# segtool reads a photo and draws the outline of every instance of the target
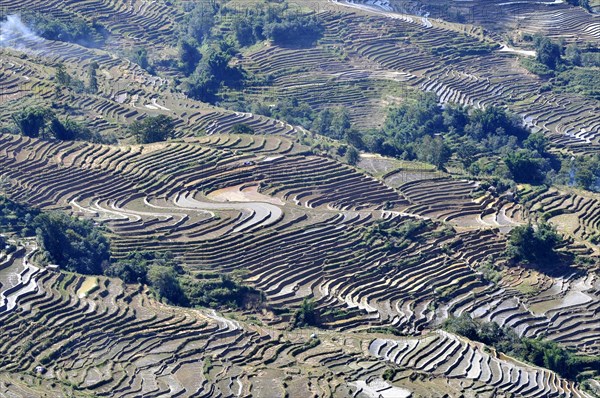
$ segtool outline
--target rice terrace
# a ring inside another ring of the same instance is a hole
[[[357,398],[600,397],[600,0],[0,0],[0,397],[352,397]]]

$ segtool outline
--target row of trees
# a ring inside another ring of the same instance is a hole
[[[279,45],[286,46],[311,46],[322,37],[324,30],[322,23],[314,16],[291,11],[287,3],[277,5],[270,4],[265,7],[261,7],[254,9],[247,9],[244,14],[238,15],[235,18],[232,25],[236,40],[242,46],[249,46],[261,41],[268,39]]]
[[[96,21],[88,21],[77,16],[73,16],[67,19],[59,19],[48,13],[30,12],[25,11],[22,15],[22,18],[26,24],[32,28],[36,33],[45,39],[76,43],[88,47],[100,47],[105,41],[108,36],[107,30],[100,24]]]
[[[11,232],[23,237],[31,237],[36,236],[39,246],[48,262],[57,264],[65,270],[87,274],[101,274],[110,259],[110,245],[108,240],[100,229],[95,226],[93,222],[86,220],[82,220],[57,212],[45,213],[10,200],[4,196],[0,196],[0,232]]]
[[[465,168],[476,174],[497,172],[501,177],[508,177],[518,182],[540,183],[544,181],[547,172],[551,167],[550,156],[546,151],[547,142],[543,134],[529,134],[519,117],[499,107],[490,106],[483,109],[476,109],[454,104],[446,104],[443,108],[439,106],[437,98],[434,93],[426,93],[414,100],[408,100],[399,106],[390,108],[382,129],[368,131],[363,134],[358,134],[350,129],[345,132],[345,139],[356,147],[388,156],[399,157],[409,160],[417,159],[443,168],[454,153]],[[495,157],[501,157],[502,163],[493,163]]]
[[[531,363],[535,365],[544,367],[554,371],[563,377],[573,380],[583,377],[589,377],[600,372],[600,357],[582,356],[565,349],[555,342],[541,339],[520,338],[510,327],[501,328],[496,322],[475,321],[467,313],[457,317],[449,318],[444,324],[444,328],[452,333],[459,334],[473,340],[482,342],[504,353]]]
[[[83,220],[57,212],[43,212],[12,201],[0,195],[0,232],[16,234],[23,237],[36,237],[45,261],[59,265],[61,269],[84,274],[103,275],[121,278],[124,282],[147,284],[154,290],[157,296],[172,304],[186,306],[202,306],[219,307],[224,305],[235,308],[256,304],[262,302],[262,295],[257,291],[244,285],[235,277],[217,274],[205,274],[193,277],[185,272],[170,252],[135,252],[120,260],[111,259],[110,250],[110,242],[104,230],[89,220]],[[0,243],[5,243],[1,238]]]
[[[227,275],[207,273],[191,277],[178,263],[170,252],[154,252],[145,251],[131,253],[124,259],[109,265],[105,271],[106,275],[120,278],[127,283],[138,283],[150,285],[159,297],[172,304],[186,306],[220,307],[225,305],[234,308],[241,308],[249,304],[262,301],[262,297],[259,292],[240,283],[240,281]]]
[[[29,107],[12,115],[13,120],[17,128],[22,135],[33,138],[43,138],[47,139],[52,138],[65,141],[80,140],[102,143],[105,140],[98,134],[93,132],[84,125],[68,118],[64,119],[58,118],[50,109],[39,107]],[[176,122],[173,118],[165,115],[159,115],[157,116],[149,116],[139,121],[135,121],[128,126],[127,130],[130,135],[134,137],[137,143],[144,144],[165,141],[174,136]]]
[[[92,133],[90,129],[83,125],[68,118],[60,120],[50,109],[41,107],[29,107],[13,114],[12,118],[17,128],[22,135],[33,138],[54,138],[60,140],[74,140],[78,139],[82,140],[99,141],[100,137]]]
[[[97,70],[99,69],[99,65],[95,61],[87,67],[87,83],[70,75],[66,69],[65,64],[59,63],[56,67],[55,77],[58,87],[70,89],[78,93],[87,93],[94,94],[98,92]]]

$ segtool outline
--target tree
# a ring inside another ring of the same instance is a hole
[[[360,158],[359,152],[352,146],[350,146],[347,150],[345,156],[346,162],[350,165],[356,165],[358,162]]]
[[[57,118],[53,118],[50,123],[49,129],[55,138],[59,140],[64,140],[66,141],[78,139],[88,139],[92,138],[92,135],[88,128],[74,121],[67,118],[63,123]]]
[[[335,108],[332,114],[331,123],[329,131],[329,136],[336,139],[342,139],[346,133],[351,127],[349,114],[346,108]]]
[[[56,139],[63,140],[74,140],[76,137],[75,131],[69,129],[61,122],[55,117],[50,123],[50,131],[52,132]]]
[[[212,2],[201,1],[194,3],[194,7],[188,15],[183,25],[184,27],[183,38],[195,40],[200,46],[205,39],[210,36],[210,29],[214,26],[215,16],[219,9],[218,3]]]
[[[38,243],[47,256],[49,261],[57,264],[67,270],[87,274],[101,274],[104,266],[110,259],[109,243],[105,236],[88,220],[81,220],[59,213],[44,213],[35,217],[34,221]]]
[[[514,181],[527,183],[538,184],[543,182],[545,178],[545,172],[549,167],[547,161],[538,154],[529,150],[522,149],[508,154],[503,160],[512,175]]]
[[[312,16],[289,16],[284,20],[272,22],[265,26],[265,33],[268,38],[278,45],[297,45],[312,46],[322,35],[324,31],[324,27],[316,17]]]
[[[576,66],[582,66],[582,56],[581,51],[577,45],[575,44],[571,44],[566,47],[565,54],[566,58],[571,61],[572,64]]]
[[[59,63],[56,67],[56,79],[58,84],[65,87],[69,87],[71,83],[71,77],[66,70],[65,66],[63,63]]]
[[[149,65],[147,48],[143,47],[138,47],[134,48],[131,54],[131,61],[139,65],[142,69],[147,69]]]
[[[527,149],[534,151],[536,151],[540,154],[544,154],[546,151],[547,143],[547,139],[543,133],[538,132],[530,134],[528,138],[523,142],[523,146]]]
[[[450,157],[452,153],[449,147],[445,144],[444,139],[440,136],[432,137],[426,134],[420,141],[416,149],[417,157],[420,160],[435,165],[438,169],[442,169]]]
[[[549,68],[554,70],[561,61],[561,50],[559,45],[553,42],[547,37],[538,36],[535,40],[535,44],[537,60],[541,63],[545,65]]]
[[[174,132],[175,120],[169,116],[161,115],[152,117],[152,116],[146,118],[141,121],[136,121],[131,124],[128,129],[129,133],[133,135],[138,143],[144,144],[164,141],[174,136]]]
[[[510,232],[509,243],[507,250],[509,257],[516,262],[531,262],[540,265],[546,265],[556,260],[557,256],[556,249],[563,243],[563,239],[553,226],[547,223],[541,223],[535,226],[530,224],[516,227]]]
[[[254,134],[254,129],[248,125],[244,123],[235,123],[231,128],[231,132],[235,134]]]
[[[155,289],[159,296],[164,298],[174,304],[184,305],[186,301],[184,294],[178,279],[178,275],[173,268],[167,266],[153,265],[148,270],[147,278],[150,285]]]
[[[94,62],[89,65],[88,70],[88,86],[87,88],[88,92],[92,93],[96,93],[98,90],[97,74],[97,70],[99,67],[98,63]]]
[[[36,138],[43,134],[48,120],[51,118],[52,113],[48,109],[37,107],[30,107],[12,115],[13,120],[23,135],[33,138]]]
[[[193,73],[196,68],[202,57],[201,53],[198,50],[193,44],[185,40],[181,40],[178,47],[179,63],[179,67],[186,76],[188,76]]]
[[[294,314],[291,323],[293,328],[294,327],[313,326],[317,326],[317,319],[315,307],[316,307],[315,302],[316,301],[305,298],[302,303],[300,307]]]

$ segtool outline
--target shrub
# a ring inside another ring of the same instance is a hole
[[[557,255],[556,248],[563,244],[563,239],[553,226],[547,223],[541,223],[534,227],[530,224],[516,227],[511,231],[507,251],[510,258],[517,263],[522,261],[534,263],[540,265],[546,265],[557,260]]]
[[[49,261],[57,264],[64,269],[85,274],[102,274],[103,266],[107,264],[110,259],[110,248],[109,241],[90,220],[82,220],[59,213],[44,213],[37,215],[33,221],[36,231],[37,239],[41,248],[46,254]]]
[[[129,133],[134,136],[137,142],[141,144],[144,144],[164,141],[174,136],[174,128],[175,122],[173,118],[163,115],[151,116],[146,118],[141,121],[136,121],[131,124],[128,129]]]

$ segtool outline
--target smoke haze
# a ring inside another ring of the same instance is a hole
[[[18,49],[24,49],[26,46],[24,41],[39,41],[43,40],[23,23],[19,15],[9,15],[6,21],[0,23],[0,48],[7,47]]]

